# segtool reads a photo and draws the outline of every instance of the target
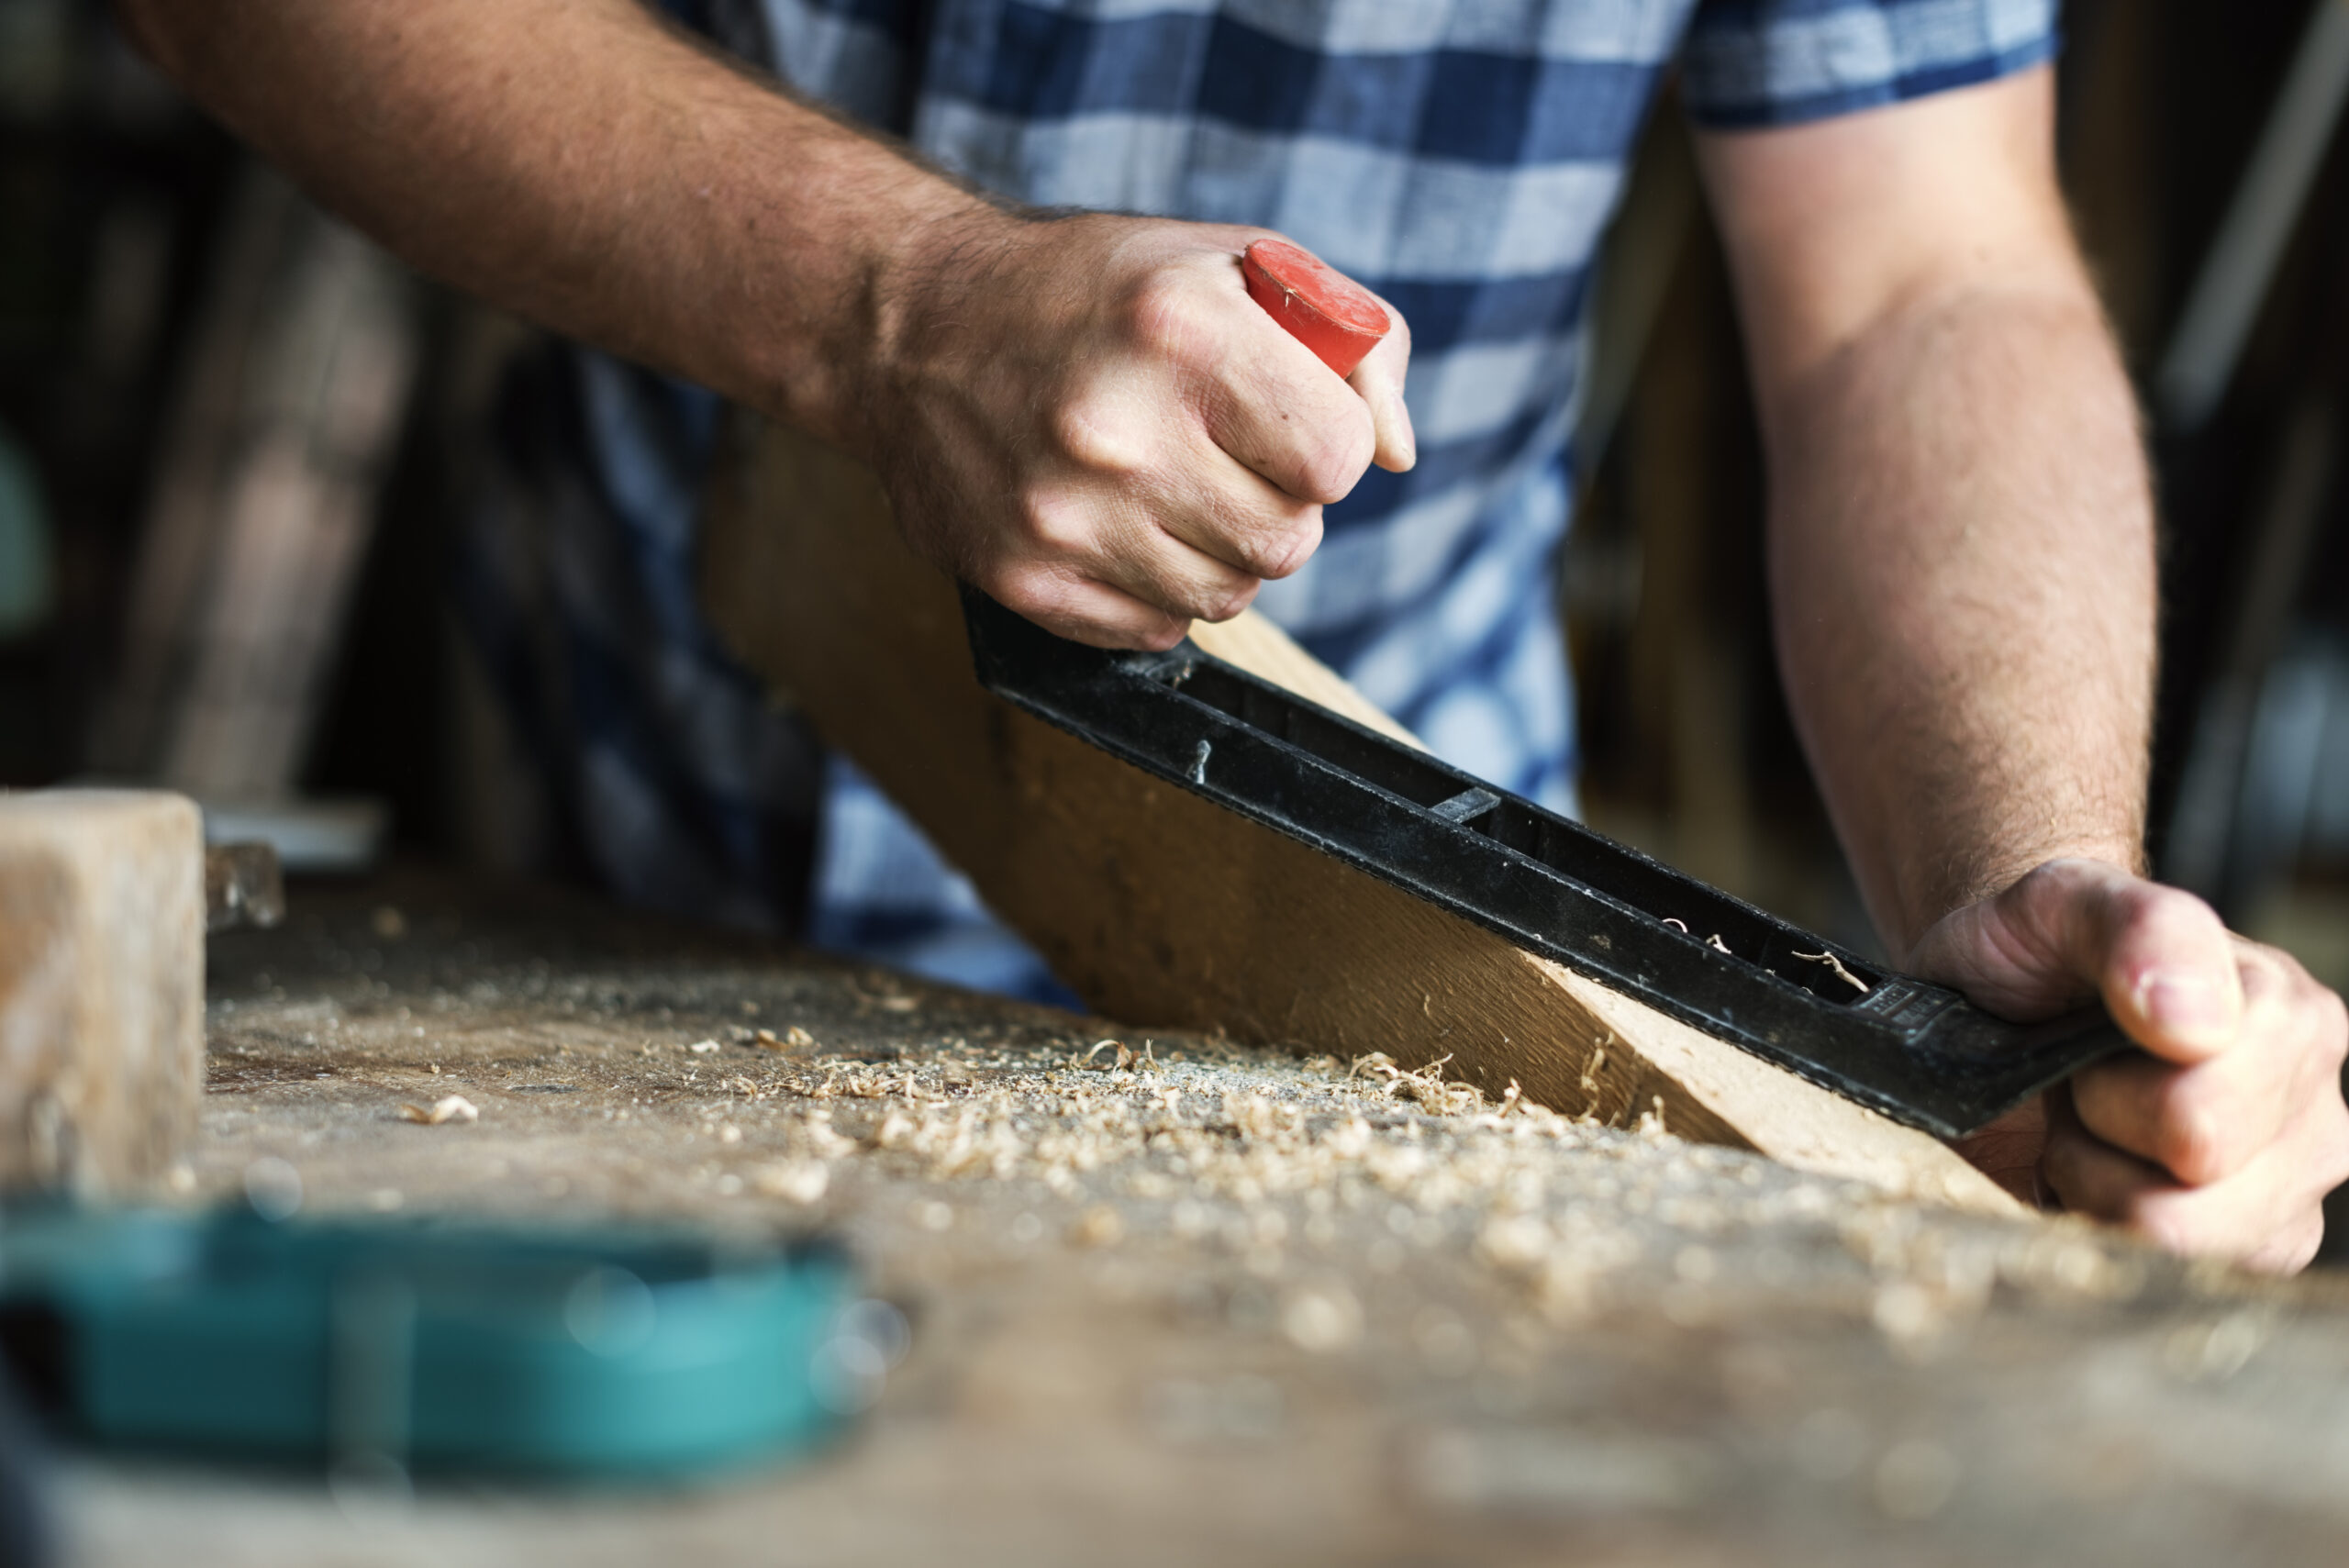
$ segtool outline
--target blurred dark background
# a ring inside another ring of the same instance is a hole
[[[0,0],[0,785],[98,776],[160,778],[218,802],[351,806],[363,860],[384,830],[397,852],[506,866],[530,864],[548,840],[445,604],[443,560],[480,466],[499,370],[532,339],[517,323],[426,286],[303,204],[137,61],[95,0]],[[2344,527],[2343,374],[2349,370],[2349,180],[2337,113],[2349,75],[2349,6],[2073,0],[2063,71],[2062,157],[2079,228],[2150,411],[2166,533],[2165,662],[2154,803],[2158,868],[2337,985],[2349,984],[2349,527]],[[1585,499],[1564,573],[1587,759],[1584,798],[1594,823],[1736,892],[1863,947],[1872,946],[1778,698],[1760,584],[1760,464],[1722,264],[1695,190],[1685,128],[1669,111],[1653,125],[1608,262],[1583,447]]]

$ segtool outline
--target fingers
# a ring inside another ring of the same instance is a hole
[[[2194,1068],[2181,1068],[2145,1055],[2132,1055],[2083,1071],[2072,1082],[2080,1122],[2105,1144],[2161,1168],[2169,1177],[2190,1184],[2207,1184],[2232,1175],[2277,1134],[2287,1113],[2280,1095],[2255,1080],[2266,1078],[2267,1052],[2237,1053],[2254,1071],[2238,1069],[2236,1057]]]
[[[2106,1144],[2090,1132],[2060,1095],[2051,1095],[2049,1137],[2043,1166],[2048,1184],[2067,1209],[2134,1230],[2173,1251],[2223,1257],[2277,1273],[2298,1270],[2312,1257],[2322,1233],[2321,1197],[2349,1172],[2349,1119],[2336,1092],[2307,1102],[2278,1136],[2233,1176],[2203,1186],[2181,1183],[2159,1167]]]
[[[1318,548],[1323,534],[1322,507],[1295,500],[1258,475],[1239,466],[1218,450],[1197,455],[1195,468],[1169,475],[1169,488],[1151,491],[1152,499],[1132,522],[1129,547],[1148,554],[1157,548],[1148,535],[1160,534],[1250,580],[1279,580],[1300,569]],[[1202,618],[1220,620],[1238,611],[1236,606],[1219,615],[1203,608],[1192,611]]]
[[[1030,567],[1004,573],[977,584],[998,603],[1059,636],[1095,647],[1163,651],[1179,642],[1188,630],[1186,622],[1113,585],[1079,575]]]
[[[2279,1270],[2305,1264],[2321,1233],[2322,1197],[2349,1176],[2349,1107],[2343,1105],[2341,1073],[2349,1030],[2342,1002],[2287,955],[2232,936],[2201,901],[2099,861],[2069,860],[2045,863],[2000,894],[1952,913],[1928,933],[1909,960],[1914,968],[1961,987],[1978,1004],[2014,1018],[2046,1018],[2099,994],[2120,1027],[2144,1050],[2097,1063],[2049,1095],[2041,1176],[2066,1207],[2137,1230],[2176,1251],[2221,1255]],[[2009,1177],[2022,1146],[2012,1138],[1987,1137],[1963,1146],[1969,1158]]]
[[[1160,527],[1197,550],[1266,580],[1279,579],[1300,568],[1322,537],[1319,507],[1349,495],[1370,462],[1401,473],[1416,462],[1416,439],[1402,393],[1411,344],[1407,322],[1382,300],[1392,325],[1387,335],[1341,384],[1317,358],[1244,294],[1240,289],[1237,332],[1215,350],[1209,362],[1196,367],[1201,424],[1213,452],[1228,458],[1244,473],[1222,473],[1212,460],[1196,465],[1194,484],[1164,509]],[[1168,333],[1155,326],[1161,350],[1180,353],[1196,339]]]
[[[2070,1094],[2061,1088],[2047,1094],[2047,1137],[2041,1169],[2048,1185],[2066,1210],[2117,1223],[2128,1223],[2139,1206],[2155,1197],[2187,1190],[2159,1166],[2102,1142],[2084,1128]]]
[[[1149,517],[1129,520],[1115,531],[1116,543],[1100,553],[1093,573],[1098,579],[1176,617],[1220,623],[1241,614],[1254,599],[1264,577],[1282,575],[1295,566],[1282,563],[1272,570],[1238,568],[1180,538],[1174,529],[1196,526],[1196,517],[1174,514],[1163,524]],[[1318,514],[1297,560],[1320,537]]]
[[[1316,505],[1334,504],[1349,495],[1379,450],[1374,408],[1241,292],[1238,302],[1246,314],[1231,323],[1215,363],[1204,367],[1197,395],[1199,417],[1213,445],[1289,496]]]
[[[2331,997],[2279,953],[2238,942],[2240,984],[2244,999],[2239,1042],[2210,1059],[2182,1066],[2144,1054],[2121,1057],[2085,1070],[2074,1078],[2074,1098],[2082,1124],[2104,1142],[2159,1165],[2181,1181],[2199,1185],[2234,1175],[2279,1136],[2289,1116],[2325,1089],[2338,1069],[2325,1040]]]
[[[1119,312],[1130,367],[1146,395],[1172,399],[1197,421],[1215,448],[1297,501],[1323,506],[1344,498],[1370,463],[1376,446],[1372,413],[1364,401],[1248,295],[1236,254],[1201,249],[1158,267],[1133,284]]]
[[[932,288],[877,375],[872,452],[907,539],[923,553],[1052,630],[1108,647],[1168,646],[1192,618],[1227,619],[1247,606],[1264,582],[1296,573],[1320,544],[1323,506],[1348,495],[1373,461],[1407,468],[1416,458],[1409,417],[1400,397],[1409,340],[1402,323],[1343,381],[1249,296],[1238,256],[1262,230],[1097,216],[1007,228],[982,286]]]
[[[1186,521],[1182,508],[1098,493],[1097,487],[1080,487],[1039,500],[1028,508],[1019,551],[1007,564],[974,578],[999,603],[1062,635],[1097,646],[1163,649],[1179,640],[1191,620],[1226,621],[1247,608],[1261,587],[1260,577],[1195,548],[1168,530]],[[1317,511],[1308,538],[1319,537]]]

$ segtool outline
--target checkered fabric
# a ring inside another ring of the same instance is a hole
[[[1570,690],[1555,606],[1554,563],[1570,506],[1567,438],[1575,414],[1591,262],[1661,74],[1677,56],[1687,110],[1708,127],[1792,124],[1990,79],[2043,62],[2054,49],[2054,0],[703,0],[698,24],[758,49],[795,88],[907,138],[925,154],[996,191],[1030,202],[1268,226],[1284,232],[1393,301],[1412,325],[1409,393],[1420,460],[1403,476],[1375,470],[1326,517],[1325,543],[1302,572],[1264,589],[1258,606],[1458,766],[1557,807],[1572,809],[1575,761]],[[1037,992],[1049,983],[870,784],[831,764],[808,928],[815,939],[965,982]],[[675,500],[629,470],[625,444],[593,453],[618,529],[674,531]],[[649,710],[681,700],[677,658],[688,640],[639,651],[654,682]],[[649,867],[620,885],[652,886]]]

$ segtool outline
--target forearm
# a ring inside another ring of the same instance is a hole
[[[422,269],[559,330],[677,373],[837,439],[857,421],[858,370],[887,353],[897,270],[915,238],[933,239],[985,212],[978,198],[869,138],[701,52],[629,0],[408,0],[388,6],[360,0],[246,0],[200,6],[166,0],[121,0],[126,21],[150,53],[199,100],[330,203]]]
[[[1766,397],[1772,482],[1769,564],[1779,656],[1797,722],[1876,924],[1896,955],[1905,955],[1935,918],[2059,855],[2087,855],[2133,866],[2140,857],[2154,652],[2155,559],[2148,486],[2131,392],[2087,284],[2065,254],[2061,263],[1922,294],[1788,378]]]

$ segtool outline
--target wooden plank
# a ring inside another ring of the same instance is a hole
[[[1407,1067],[1448,1058],[1446,1072],[1499,1096],[1512,1081],[1540,1104],[1619,1124],[1658,1113],[1668,1130],[1939,1201],[2010,1209],[2012,1201],[1936,1140],[1848,1103],[1298,843],[1142,773],[1014,709],[975,684],[953,585],[904,549],[871,473],[798,433],[772,428],[751,440],[713,495],[702,563],[705,606],[735,651],[884,787],[1093,1008],[1128,1022],[1208,1030],[1346,1056],[1382,1051]],[[1390,733],[1394,723],[1259,617],[1196,633],[1217,654]]]
[[[0,795],[0,1190],[49,1189],[87,1196],[122,1195],[154,1187],[186,1151],[203,1090],[205,891],[201,826],[195,806],[183,796],[157,792],[61,790]]]

